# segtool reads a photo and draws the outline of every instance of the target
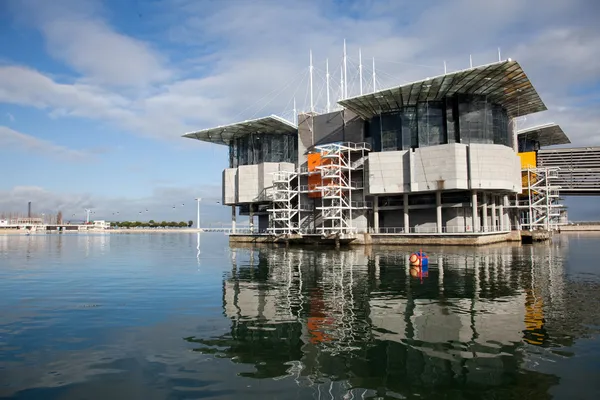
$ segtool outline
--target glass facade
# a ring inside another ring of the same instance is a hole
[[[368,126],[368,135],[371,139],[374,151],[383,151],[406,150],[413,148],[433,146],[448,143],[465,143],[501,144],[509,147],[513,147],[513,138],[509,128],[508,116],[505,109],[498,105],[492,103],[482,96],[470,95],[457,95],[438,101],[420,102],[415,106],[407,106],[396,112],[382,114],[370,120]]]
[[[297,134],[253,134],[236,138],[232,140],[229,146],[229,162],[230,168],[235,168],[242,165],[250,165],[259,164],[265,162],[284,162],[297,163],[298,145],[298,138]]]

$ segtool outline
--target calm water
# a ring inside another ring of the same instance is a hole
[[[203,234],[198,252],[197,234],[66,235],[0,236],[0,398],[35,399],[182,399],[205,398],[358,399],[436,398],[600,399],[600,235],[563,235],[549,245],[521,246],[505,245],[480,249],[462,248],[425,248],[431,258],[429,276],[412,279],[406,267],[411,248],[364,248],[350,251],[257,247],[230,248],[221,234]]]

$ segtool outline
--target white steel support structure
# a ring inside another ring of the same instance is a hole
[[[322,164],[316,167],[321,176],[321,184],[318,188],[321,192],[322,205],[316,208],[321,211],[322,221],[320,232],[324,237],[335,235],[344,236],[353,234],[356,228],[352,226],[353,209],[364,209],[369,206],[364,202],[352,202],[352,191],[359,189],[353,185],[352,176],[352,171],[362,168],[362,161],[364,157],[364,153],[370,150],[369,145],[365,143],[334,143],[314,147],[321,152]],[[352,161],[352,154],[361,154],[361,158],[355,162]]]
[[[559,193],[560,187],[554,183],[558,178],[559,168],[555,167],[543,167],[523,170],[523,194],[526,199],[518,200],[515,205],[520,213],[520,224],[522,229],[533,230],[537,229],[554,230],[558,227],[560,220],[560,210],[565,207],[559,203]]]
[[[297,232],[298,226],[295,217],[299,214],[298,199],[298,190],[296,182],[297,172],[278,171],[273,174],[272,208],[268,209],[269,215],[269,225],[268,232],[275,235],[282,234],[291,234]]]

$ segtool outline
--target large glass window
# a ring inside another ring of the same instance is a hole
[[[424,147],[438,145],[446,143],[444,128],[443,111],[441,102],[427,102],[418,104],[418,147]]]
[[[456,95],[439,101],[427,102],[421,102],[414,106],[403,107],[399,112],[383,114],[370,120],[368,125],[374,151],[406,150],[412,148],[432,146],[448,143],[465,143],[501,144],[512,148],[513,139],[509,131],[509,120],[505,109],[498,105],[491,103],[485,96],[465,95]]]
[[[418,147],[418,141],[417,118],[417,112],[416,107],[409,106],[403,108],[402,121],[403,147],[404,151],[405,150]]]
[[[297,163],[298,142],[297,135],[293,134],[253,134],[233,139],[229,147],[230,167],[234,168],[243,165],[249,165],[258,164],[264,162],[286,162]]]

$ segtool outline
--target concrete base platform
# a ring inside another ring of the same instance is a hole
[[[479,246],[497,243],[514,241],[521,242],[520,230],[511,232],[499,232],[472,234],[379,234],[358,234],[353,238],[349,238],[339,239],[339,245],[437,245],[460,246]],[[229,243],[267,243],[291,245],[318,245],[333,246],[337,245],[336,240],[332,238],[323,238],[319,235],[290,235],[289,237],[264,235],[240,235],[229,235]]]

